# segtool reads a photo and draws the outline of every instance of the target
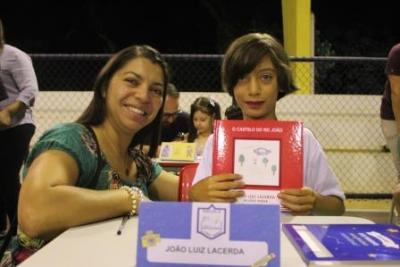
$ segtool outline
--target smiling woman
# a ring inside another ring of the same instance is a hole
[[[138,213],[140,203],[144,198],[170,200],[177,200],[177,177],[164,171],[138,148],[146,138],[152,140],[150,147],[154,152],[157,147],[162,111],[168,79],[167,65],[159,52],[148,46],[131,46],[114,55],[101,70],[94,84],[94,94],[91,102],[79,119],[74,123],[59,124],[46,131],[34,146],[27,159],[24,171],[24,179],[21,190],[18,214],[20,229],[18,236],[20,246],[10,255],[14,256],[13,262],[18,263],[63,231],[70,227],[124,215],[134,215]]]
[[[119,131],[127,133],[129,141],[142,127],[147,125],[153,121],[160,110],[162,102],[163,91],[163,74],[161,68],[146,58],[136,58],[127,64],[120,70],[115,75],[110,82],[109,90],[104,93],[107,109],[109,111],[106,115],[106,121],[110,121],[120,128]]]

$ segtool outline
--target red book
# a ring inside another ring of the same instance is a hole
[[[237,173],[242,175],[246,185],[244,189],[246,195],[238,202],[256,203],[279,204],[277,195],[281,189],[288,188],[301,188],[303,185],[303,123],[295,121],[253,120],[219,120],[215,122],[214,129],[213,174],[228,173]]]

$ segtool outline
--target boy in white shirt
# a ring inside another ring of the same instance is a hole
[[[292,75],[289,65],[289,59],[280,43],[268,34],[258,33],[251,33],[238,38],[229,47],[225,55],[222,67],[222,83],[225,90],[233,97],[242,111],[244,120],[277,120],[275,112],[277,100],[296,89],[292,83]],[[282,205],[296,215],[316,214],[325,215],[340,215],[344,213],[344,194],[340,187],[338,179],[328,165],[325,155],[319,143],[309,129],[304,129],[304,187],[300,189],[284,189],[278,195]],[[212,155],[213,139],[211,135],[206,144],[204,152],[196,173],[190,193],[190,200],[195,201],[235,202],[240,197],[245,193],[239,189],[244,185],[240,175],[231,173],[212,175]]]

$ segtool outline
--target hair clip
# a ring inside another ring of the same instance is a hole
[[[209,101],[212,107],[215,108],[215,101],[213,99],[209,98]]]

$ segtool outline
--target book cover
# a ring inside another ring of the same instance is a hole
[[[277,195],[282,188],[301,188],[303,184],[303,122],[291,121],[257,120],[217,120],[214,126],[213,174],[228,173],[237,173],[242,175],[246,185],[244,189],[246,195],[239,202],[254,203],[280,204]]]
[[[195,161],[196,157],[196,144],[194,143],[178,142],[162,142],[160,149],[160,154],[159,156],[160,160],[165,161]]]
[[[330,265],[349,266],[364,266],[368,265],[381,266],[400,266],[400,227],[395,225],[385,224],[283,224],[283,230],[288,238],[296,248],[305,262],[310,266],[325,266]]]
[[[278,205],[263,205],[193,202],[143,202],[140,208],[137,251],[137,266],[218,266],[222,267],[245,266],[262,267],[260,266],[276,267],[280,266],[280,217]]]

